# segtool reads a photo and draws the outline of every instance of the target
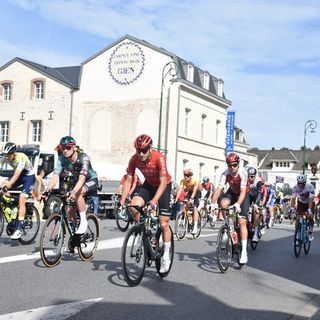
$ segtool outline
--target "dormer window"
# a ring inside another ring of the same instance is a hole
[[[12,100],[12,82],[6,81],[4,82],[2,82],[1,87],[2,85],[1,92],[4,101],[8,101]]]
[[[38,100],[40,100],[44,99],[45,95],[45,80],[43,79],[35,79],[32,81],[31,90],[31,98]]]
[[[189,64],[188,63],[187,70],[187,79],[188,81],[193,82],[194,78],[194,69],[193,65]]]
[[[217,84],[217,92],[218,96],[223,97],[223,95],[224,83],[222,79],[218,79]]]
[[[203,86],[204,89],[209,90],[209,82],[210,78],[208,73],[204,73]]]

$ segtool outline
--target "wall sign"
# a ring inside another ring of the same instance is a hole
[[[233,111],[229,111],[228,113],[227,111],[226,128],[226,152],[233,152],[234,150],[234,130],[235,116],[235,112]]]
[[[134,42],[130,41],[122,43],[116,47],[111,55],[109,62],[109,71],[110,75],[114,81],[121,85],[129,85],[138,79],[144,70],[145,60],[144,52],[140,46]]]

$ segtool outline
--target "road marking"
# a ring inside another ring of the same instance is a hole
[[[31,309],[23,311],[11,313],[3,315],[0,315],[1,320],[15,320],[19,319],[28,320],[35,320],[44,319],[48,320],[61,319],[65,319],[78,313],[83,309],[87,308],[100,301],[104,298],[97,298],[95,299],[86,300],[80,301],[54,305]]]

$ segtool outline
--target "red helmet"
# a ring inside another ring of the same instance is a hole
[[[145,134],[141,134],[143,135],[140,135],[135,139],[134,144],[135,149],[140,150],[138,149],[143,149],[150,148],[152,145],[152,141],[151,137]]]
[[[187,168],[183,170],[183,174],[185,175],[192,176],[193,174],[193,172],[191,168]]]
[[[239,163],[240,159],[238,155],[235,153],[231,153],[227,155],[226,159],[226,163],[232,163],[236,162]]]

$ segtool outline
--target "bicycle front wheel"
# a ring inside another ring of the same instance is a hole
[[[65,226],[62,221],[61,215],[57,214],[52,214],[47,220],[45,224],[41,233],[40,240],[40,251],[41,259],[47,267],[53,267],[57,265],[60,261],[62,256],[62,251],[64,244],[66,231]]]
[[[137,286],[141,281],[144,275],[146,265],[147,257],[147,249],[145,237],[144,238],[141,226],[137,225],[132,227],[126,235],[123,244],[122,248],[121,257],[122,270],[125,280],[129,286]]]
[[[33,242],[33,241],[36,237],[39,231],[40,225],[40,216],[38,211],[32,204],[32,206],[26,209],[26,214],[24,220],[24,225],[22,229],[22,234],[20,238],[17,240],[22,244],[29,244]]]
[[[198,220],[197,223],[197,233],[195,234],[193,234],[193,238],[196,239],[198,239],[201,233],[202,228],[201,227],[201,220]]]
[[[155,261],[156,269],[158,273],[162,278],[167,276],[169,273],[171,269],[173,261],[174,255],[174,242],[173,233],[171,228],[169,225],[169,227],[171,234],[171,238],[170,243],[171,241],[169,253],[170,261],[170,266],[168,271],[166,272],[160,272],[161,266],[161,258],[163,257],[164,251],[164,243],[162,235],[162,231],[159,227],[156,237],[159,253]]]
[[[80,244],[78,247],[78,252],[80,257],[83,261],[87,261],[92,259],[97,248],[98,243],[100,234],[99,229],[99,223],[97,218],[95,214],[91,213],[89,213],[88,215],[87,213],[87,218],[88,226],[86,231],[84,234],[80,236]]]
[[[301,250],[302,245],[301,236],[301,225],[299,224],[295,231],[294,240],[294,252],[296,257],[299,257]]]
[[[201,219],[201,226],[203,229],[206,225],[208,219],[207,210],[206,212],[205,208],[201,208],[199,212],[199,215]]]
[[[220,270],[222,273],[226,273],[228,270],[230,266],[232,257],[232,241],[230,233],[227,226],[226,225],[222,225],[219,230],[217,241],[216,255],[218,266]]]
[[[184,215],[184,212],[180,211],[177,215],[175,223],[175,233],[178,240],[182,240],[185,236],[186,232],[186,228],[187,220]]]
[[[131,213],[129,212],[130,210],[129,208],[125,206],[122,210],[119,208],[116,209],[115,212],[116,223],[120,231],[124,232],[128,229],[130,220],[130,217]]]

